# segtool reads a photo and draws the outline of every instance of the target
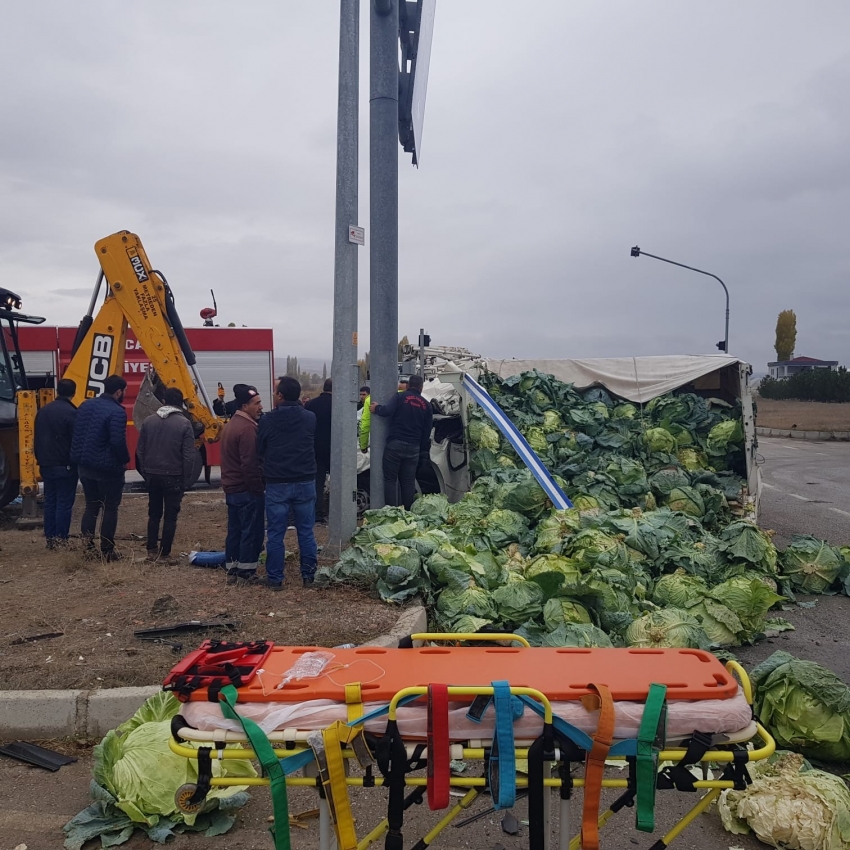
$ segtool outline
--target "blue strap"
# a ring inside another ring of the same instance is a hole
[[[567,509],[573,507],[572,503],[559,487],[548,470],[523,436],[504,412],[481,385],[468,374],[463,373],[463,385],[467,391],[482,408],[506,438],[538,482],[550,500],[557,509]]]
[[[294,755],[279,759],[279,763],[283,771],[284,775],[289,775],[304,767],[314,761],[314,754],[312,749],[309,748]]]
[[[514,717],[512,697],[508,681],[493,681],[492,686],[494,691],[493,698],[495,713],[495,726],[491,752],[488,768],[492,800],[495,809],[508,809],[516,804],[516,774],[514,732],[513,725]]]
[[[593,747],[593,739],[584,732],[556,715],[553,715],[553,727],[560,733],[564,735],[579,747],[587,752]],[[637,752],[637,739],[624,739],[613,744],[609,751],[609,756],[635,756]],[[520,696],[519,699],[541,717],[545,715],[543,706],[529,696]]]

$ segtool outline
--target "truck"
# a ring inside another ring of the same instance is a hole
[[[761,486],[754,402],[749,380],[753,368],[747,363],[729,355],[683,355],[585,359],[496,359],[477,356],[462,348],[428,348],[419,367],[425,378],[424,396],[434,400],[435,420],[430,459],[441,490],[451,502],[458,501],[470,488],[469,451],[464,437],[470,404],[475,404],[463,383],[467,374],[477,379],[486,371],[505,378],[533,370],[552,375],[561,381],[572,384],[579,390],[600,387],[619,397],[636,404],[645,404],[658,396],[680,390],[732,404],[740,402],[743,417],[745,469],[740,471],[746,483],[736,509],[757,519]]]

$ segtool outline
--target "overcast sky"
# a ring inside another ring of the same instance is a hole
[[[723,293],[717,281],[628,253],[632,246],[714,272],[727,282],[732,296],[731,351],[763,372],[773,353],[776,313],[789,307],[798,313],[798,354],[850,362],[848,279],[850,275],[850,5],[844,0],[746,2],[438,0],[420,169],[400,150],[400,332],[414,336],[423,325],[435,344],[461,345],[493,357],[568,357],[713,352],[723,333]],[[97,239],[123,228],[139,233],[151,260],[171,281],[185,325],[195,325],[214,288],[221,322],[274,327],[277,355],[331,357],[338,26],[337,0],[266,2],[48,2],[4,3],[0,33],[0,285],[22,294],[25,309],[58,324],[75,324],[85,309],[98,267],[92,248]],[[368,227],[368,0],[362,0],[360,223]],[[360,339],[368,348],[368,248],[360,250]]]

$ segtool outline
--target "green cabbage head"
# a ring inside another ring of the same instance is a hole
[[[841,567],[841,562],[833,550],[826,542],[807,535],[794,535],[788,547],[781,555],[782,571],[790,580],[793,587],[805,593],[818,594],[828,590],[838,577]]]
[[[777,651],[751,672],[751,679],[755,689],[754,710],[781,747],[792,749],[808,757],[827,762],[850,762],[850,687],[831,671],[813,662],[800,660],[786,652]]]
[[[652,599],[658,605],[664,607],[685,608],[700,601],[708,593],[708,586],[702,578],[686,573],[683,569],[679,569],[674,573],[663,576],[656,583]]]
[[[552,598],[546,602],[543,611],[543,617],[547,630],[554,631],[557,627],[566,623],[590,623],[591,619],[587,610],[579,603],[567,598]]]
[[[699,621],[685,610],[674,608],[667,608],[646,613],[632,622],[626,631],[625,638],[629,646],[644,648],[705,648],[709,643]]]
[[[489,449],[495,452],[499,451],[500,440],[500,436],[498,431],[487,423],[477,419],[473,419],[469,423],[468,429],[470,442],[475,449]]]
[[[677,443],[672,434],[664,428],[657,427],[648,429],[644,434],[644,443],[650,452],[672,453],[675,452]]]

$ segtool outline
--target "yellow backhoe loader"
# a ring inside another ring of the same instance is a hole
[[[182,390],[188,415],[192,421],[199,446],[219,440],[223,423],[216,415],[196,368],[196,360],[175,307],[173,294],[164,274],[152,268],[139,238],[128,231],[122,231],[97,241],[95,251],[101,267],[88,310],[80,323],[74,343],[72,358],[62,377],[75,380],[77,390],[73,402],[78,405],[101,394],[106,376],[123,374],[127,328],[131,328],[151,365],[140,390],[132,418],[137,426],[160,405],[161,391],[170,386]],[[24,504],[22,520],[36,517],[35,499],[38,489],[38,471],[32,449],[36,400],[27,386],[14,326],[19,321],[38,323],[45,320],[14,313],[10,319],[0,309],[0,320],[8,318],[9,335],[14,344],[14,356],[9,354],[4,340],[6,367],[18,392],[15,400],[17,428],[12,430],[14,437],[4,442],[0,431],[0,447],[12,461],[6,486],[8,498],[4,501],[0,489],[0,507],[15,497],[15,482],[19,481]],[[95,315],[95,310],[105,284],[105,299]],[[194,481],[200,473],[202,463],[200,451]],[[0,374],[0,396],[3,384]]]

